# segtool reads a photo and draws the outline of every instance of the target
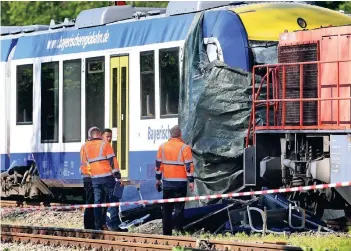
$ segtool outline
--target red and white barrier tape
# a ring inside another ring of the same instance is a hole
[[[143,205],[160,204],[178,202],[196,201],[209,199],[228,198],[247,196],[258,195],[272,194],[281,193],[286,193],[300,191],[305,191],[330,188],[345,187],[351,186],[351,181],[343,182],[327,184],[323,184],[307,186],[303,186],[290,188],[286,188],[265,190],[258,191],[242,192],[224,194],[210,195],[189,197],[175,198],[171,199],[149,200],[143,200],[132,202],[117,202],[113,203],[93,204],[80,205],[60,206],[42,207],[20,208],[8,208],[0,210],[3,212],[18,211],[16,212],[25,211],[53,210],[67,210],[87,208],[106,207],[114,207],[122,205],[126,206],[129,205]]]

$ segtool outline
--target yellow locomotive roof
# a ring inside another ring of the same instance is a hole
[[[244,25],[248,35],[249,40],[272,41],[279,41],[279,34],[286,30],[290,32],[298,30],[303,30],[298,24],[297,19],[302,18],[306,21],[307,25],[305,29],[313,29],[331,25],[336,26],[351,24],[351,17],[341,13],[327,9],[315,6],[305,4],[293,3],[273,3],[250,4],[231,8],[230,10],[238,14],[240,17]]]

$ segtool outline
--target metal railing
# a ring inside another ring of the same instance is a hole
[[[255,77],[253,77],[252,87],[252,108],[246,143],[247,147],[249,144],[249,136],[257,130],[340,130],[351,129],[351,121],[341,124],[340,121],[340,101],[345,100],[351,101],[351,95],[340,97],[340,76],[346,75],[350,72],[340,73],[340,63],[351,63],[351,60],[338,60],[336,61],[316,61],[293,63],[287,63],[264,65],[258,65],[253,67],[253,76],[255,76],[258,69],[263,69],[266,73],[260,83],[256,92]],[[336,86],[334,82],[332,88],[336,87],[337,95],[330,97],[322,97],[322,83],[321,72],[328,69],[322,69],[323,64],[336,64],[336,72],[329,72],[336,75]],[[317,65],[317,92],[317,97],[313,98],[304,98],[304,65]],[[286,98],[286,87],[287,67],[291,66],[299,67],[299,81],[299,98]],[[337,109],[336,120],[328,123],[322,123],[321,118],[321,103],[324,101],[335,101],[337,104]],[[304,114],[303,104],[312,101],[317,102],[317,114],[316,123],[312,125],[305,125],[303,120]],[[299,121],[298,125],[287,125],[286,120],[286,106],[287,102],[299,102]],[[266,111],[265,125],[259,126],[256,125],[256,110],[261,107],[265,107]],[[266,85],[266,99],[260,99],[260,95],[263,88],[264,82]],[[281,107],[281,119],[279,122],[277,116],[280,105]],[[270,110],[273,110],[273,123],[270,119]],[[279,79],[279,71],[281,71],[282,79]],[[279,88],[283,89],[279,98]],[[344,85],[351,87],[350,83]],[[351,110],[351,102],[350,107]]]

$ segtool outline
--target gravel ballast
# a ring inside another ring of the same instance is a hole
[[[84,229],[83,220],[83,213],[80,209],[75,211],[66,211],[62,212],[56,211],[46,211],[24,212],[13,212],[1,215],[1,223],[4,224],[22,225],[29,226],[57,227],[67,228]],[[138,227],[133,227],[128,231],[133,233],[154,234],[162,234],[162,220],[158,219],[147,223]]]
[[[74,228],[83,229],[83,212],[80,210],[73,211],[46,211],[24,212],[12,212],[1,215],[1,224],[10,224],[32,226],[59,227],[68,228]]]
[[[3,251],[35,251],[33,250],[40,251],[50,251],[54,250],[59,251],[82,251],[86,249],[73,248],[69,248],[61,246],[56,247],[54,248],[51,246],[46,246],[41,244],[37,244],[25,243],[27,244],[21,243],[1,243],[0,250]],[[93,250],[98,250],[96,249],[90,249]]]
[[[80,209],[75,211],[66,211],[62,212],[48,211],[22,212],[14,212],[3,214],[1,216],[1,224],[8,224],[19,225],[34,226],[55,227],[70,228],[83,229],[83,213]],[[31,250],[46,251],[52,250],[63,251],[79,251],[84,249],[61,247],[55,247],[54,250],[52,246],[38,245],[30,243],[0,243],[0,251],[27,251]],[[154,233],[158,234],[162,234],[162,220],[155,220],[141,226],[130,229],[129,232],[150,234]]]

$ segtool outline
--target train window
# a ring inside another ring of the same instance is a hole
[[[87,66],[88,72],[89,73],[104,73],[104,61],[98,60],[92,60],[87,62],[88,68]]]
[[[154,51],[150,51],[146,52],[140,52],[140,81],[141,97],[140,95],[141,101],[141,118],[155,118],[155,79],[154,64],[155,66],[154,57]]]
[[[87,132],[90,127],[95,126],[99,127],[100,129],[104,128],[105,108],[105,57],[99,57],[97,58],[90,58],[86,60],[86,69],[88,69],[86,72],[86,85],[85,89],[86,97],[86,135],[87,137]]]
[[[256,41],[250,40],[249,43],[250,48],[253,55],[254,65],[267,64],[275,64],[278,62],[277,55],[278,44],[277,42],[269,41]]]
[[[179,84],[180,80],[179,67],[179,48],[173,48],[169,49],[164,49],[159,51],[159,56],[160,78],[160,108],[162,117],[172,117],[178,115],[179,91]]]
[[[117,92],[118,72],[118,68],[113,68],[112,71],[112,108],[112,126],[113,128],[117,128]]]
[[[42,63],[41,68],[41,143],[49,142],[58,143],[58,132],[59,122],[58,124],[59,116],[59,62],[51,62],[47,63]]]
[[[63,61],[63,142],[81,142],[81,59],[75,60]]]
[[[17,87],[16,85],[17,91],[17,98],[16,96],[17,104],[17,118],[16,120],[18,125],[29,124],[33,124],[33,67],[32,63],[27,65],[21,65],[17,66],[17,73],[16,77]]]

